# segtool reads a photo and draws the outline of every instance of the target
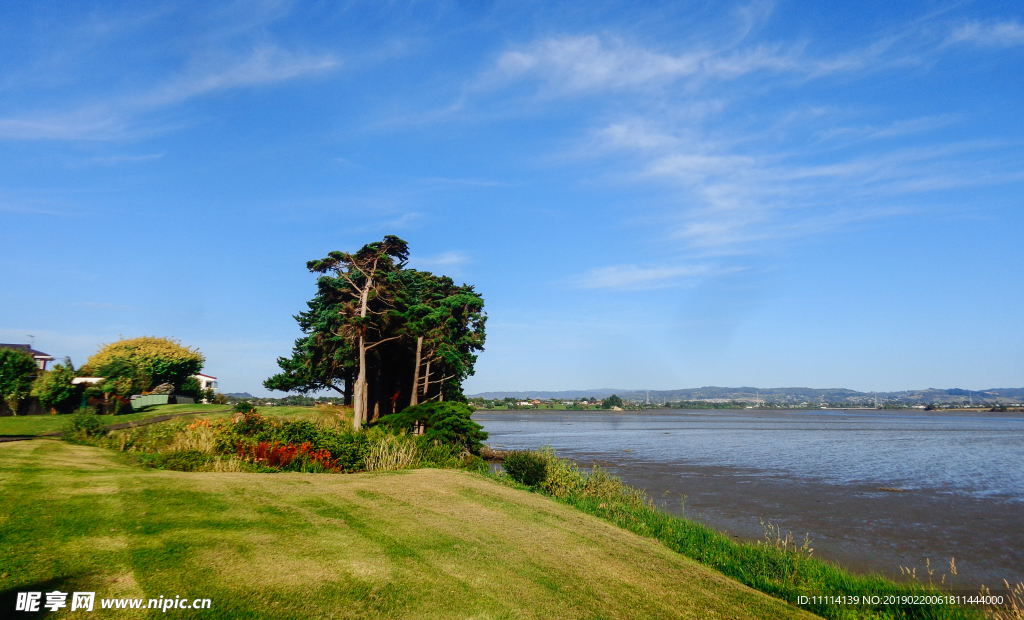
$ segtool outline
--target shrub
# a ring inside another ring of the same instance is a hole
[[[257,409],[251,402],[247,401],[239,401],[233,408],[234,412],[246,414],[247,413],[256,413]]]
[[[83,408],[73,415],[63,429],[62,434],[65,439],[80,437],[84,435],[88,437],[101,436],[105,434],[105,427],[103,423],[94,411]]]
[[[248,413],[244,413],[240,419],[236,422],[232,430],[236,434],[250,436],[258,434],[271,429],[271,423],[253,409]]]
[[[471,419],[473,411],[467,404],[447,401],[441,403],[436,401],[406,408],[401,412],[383,417],[378,424],[395,432],[403,431],[412,434],[421,422],[425,428],[423,436],[428,440],[462,447],[474,454],[478,454],[487,435],[482,426]]]
[[[513,451],[506,455],[503,465],[505,472],[516,481],[529,486],[536,487],[543,483],[547,477],[547,464],[541,456],[533,452],[527,451]]]

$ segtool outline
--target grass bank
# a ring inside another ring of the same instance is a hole
[[[810,614],[737,583],[660,544],[544,496],[515,489],[465,471],[427,469],[345,475],[309,474],[190,473],[141,469],[127,464],[122,455],[103,449],[48,440],[0,444],[0,609],[13,609],[16,591],[97,591],[97,598],[176,596],[211,598],[213,607],[201,617],[240,618],[812,618]],[[163,616],[158,611],[121,611],[124,617]],[[175,609],[175,618],[200,617],[201,613]]]

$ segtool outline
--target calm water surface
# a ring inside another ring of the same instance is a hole
[[[491,446],[509,449],[534,449],[547,445],[584,466],[599,464],[631,485],[642,488],[665,509],[679,514],[685,500],[686,514],[736,538],[751,540],[764,537],[762,519],[799,534],[807,533],[814,542],[815,554],[861,572],[877,572],[901,580],[900,566],[941,565],[956,557],[959,588],[1024,581],[1024,416],[1017,414],[940,414],[864,411],[675,410],[638,413],[479,413],[473,417],[485,426]]]
[[[678,410],[673,411],[615,414],[573,412],[540,414],[479,412],[475,417],[490,435],[488,444],[513,449],[537,448],[548,444],[565,456],[613,460],[618,462],[725,466],[743,469],[756,475],[797,477],[838,484],[860,483],[909,489],[933,489],[981,497],[996,496],[1016,502],[1024,501],[1024,417],[998,414],[937,415],[864,411],[766,411]]]

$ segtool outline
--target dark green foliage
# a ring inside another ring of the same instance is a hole
[[[55,364],[53,368],[40,374],[32,385],[31,395],[39,399],[41,405],[47,409],[55,410],[59,413],[67,413],[73,410],[80,402],[84,387],[71,384],[75,374],[70,358],[65,358],[64,363]]]
[[[602,409],[610,409],[614,407],[624,408],[624,404],[621,398],[614,394],[607,398],[602,401]]]
[[[30,354],[21,350],[2,348],[0,352],[0,396],[16,416],[19,403],[29,395],[32,384],[38,371],[38,366]]]
[[[234,405],[233,410],[234,412],[246,414],[247,413],[256,413],[257,409],[250,401],[240,401]]]
[[[63,429],[62,434],[65,439],[72,439],[83,435],[89,437],[102,436],[106,432],[105,427],[95,411],[86,409],[80,409],[68,422]]]
[[[408,249],[405,241],[389,235],[381,242],[368,244],[355,253],[331,252],[326,259],[308,262],[307,269],[320,275],[315,297],[307,303],[307,310],[294,316],[304,335],[295,341],[291,357],[277,359],[281,372],[263,382],[267,389],[305,393],[333,389],[350,401],[359,369],[359,343],[362,338],[368,349],[365,357],[368,411],[376,409],[385,417],[415,400],[419,402],[441,396],[447,401],[463,399],[461,383],[474,372],[477,351],[482,350],[485,338],[483,300],[471,285],[456,285],[452,278],[407,268]],[[361,288],[368,286],[368,272],[372,271],[372,285],[366,299],[366,317],[362,316]],[[418,375],[416,367],[416,349],[421,352]],[[420,380],[414,388],[414,375]]]
[[[380,420],[380,425],[393,431],[413,432],[419,423],[425,424],[424,438],[428,441],[436,441],[443,444],[459,446],[477,455],[487,435],[482,426],[471,419],[473,411],[469,406],[463,403],[445,401],[435,402],[409,407],[399,413],[386,416]]]
[[[257,413],[256,409],[252,408],[248,413],[244,413],[240,419],[231,427],[234,434],[245,436],[257,436],[266,431],[272,429],[272,424],[265,418]]]
[[[252,410],[250,413],[246,413],[235,423],[227,425],[217,438],[217,449],[223,453],[235,453],[240,445],[256,445],[260,443],[301,445],[307,443],[315,450],[326,449],[337,462],[339,471],[348,473],[362,470],[364,457],[368,447],[368,434],[345,429],[327,428],[306,420],[289,421],[275,423]]]
[[[202,389],[199,381],[195,376],[190,376],[183,380],[178,390],[179,393],[193,398],[197,400],[201,398]]]
[[[528,451],[514,451],[507,454],[503,462],[503,470],[516,481],[531,487],[539,486],[546,478],[546,462],[536,454]]]

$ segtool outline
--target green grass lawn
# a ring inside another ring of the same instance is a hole
[[[545,618],[813,618],[809,614],[730,580],[663,546],[539,494],[516,490],[466,471],[425,469],[383,474],[297,474],[187,473],[130,467],[118,453],[51,440],[0,443],[0,605],[8,616],[17,591],[95,591],[98,599],[118,596],[148,598],[181,596],[212,599],[210,611],[172,610],[176,618]],[[124,617],[161,617],[159,610],[120,611]],[[118,611],[100,610],[96,617],[118,617]]]
[[[230,416],[231,406],[225,405],[191,404],[193,405],[160,405],[147,408],[140,412],[117,416],[111,415],[98,416],[105,425],[128,422],[132,422],[163,415],[193,413],[198,417],[217,419]],[[60,430],[68,421],[70,415],[38,415],[34,416],[8,416],[0,417],[0,435],[39,435]],[[260,413],[269,417],[307,415],[317,415],[316,410],[310,407],[265,407],[259,408]]]

